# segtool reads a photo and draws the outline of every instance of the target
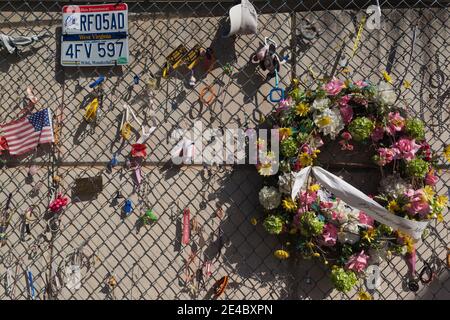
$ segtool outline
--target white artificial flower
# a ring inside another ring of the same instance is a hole
[[[279,188],[280,193],[289,194],[291,193],[294,181],[294,173],[292,172],[288,172],[279,176],[279,182],[278,180]]]
[[[319,111],[321,112],[328,108],[329,104],[330,106],[330,101],[328,98],[325,98],[321,99],[315,99],[311,106],[311,110],[314,111]]]
[[[346,223],[343,228],[341,232],[338,232],[338,242],[339,242],[343,244],[347,243],[352,245],[359,241],[360,239],[358,225],[353,223]]]
[[[378,99],[383,103],[387,105],[393,105],[397,99],[397,96],[392,85],[386,82],[381,82],[378,87]]]
[[[259,193],[259,200],[261,204],[265,209],[270,210],[277,208],[280,205],[281,201],[281,195],[275,187],[268,187],[266,186],[261,189]]]
[[[391,196],[392,198],[396,198],[405,193],[408,189],[412,188],[412,185],[409,184],[398,175],[389,175],[380,181],[380,185],[379,189],[381,193]]]
[[[329,135],[333,141],[340,131],[344,129],[345,125],[339,110],[337,109],[326,109],[320,113],[316,112],[313,116],[314,122],[319,129],[324,135]]]

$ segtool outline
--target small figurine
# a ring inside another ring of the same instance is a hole
[[[150,224],[151,222],[155,222],[159,219],[158,218],[153,212],[151,209],[150,209],[145,212],[145,213],[141,218],[143,224],[146,225]]]
[[[131,213],[133,210],[133,208],[132,203],[130,199],[127,199],[125,202],[125,204],[123,208],[123,210],[125,214],[127,217],[131,215]]]
[[[280,71],[280,66],[287,61],[288,57],[281,59],[276,52],[277,44],[271,39],[266,37],[264,42],[264,46],[256,52],[253,56],[251,60],[253,64],[259,64],[262,70],[269,72],[267,76],[273,77],[276,73]]]

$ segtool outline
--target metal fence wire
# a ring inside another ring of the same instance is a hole
[[[2,158],[0,173],[0,203],[3,207],[10,192],[12,215],[5,244],[1,249],[1,299],[31,299],[27,270],[32,273],[36,299],[211,299],[213,283],[225,275],[229,275],[229,285],[221,299],[356,299],[356,292],[343,294],[334,290],[324,268],[313,261],[293,259],[280,262],[272,254],[283,245],[281,240],[264,232],[261,221],[263,217],[257,194],[262,182],[254,167],[249,165],[210,166],[192,165],[174,166],[170,160],[171,134],[177,128],[191,128],[197,120],[205,127],[255,128],[274,107],[265,97],[275,81],[249,61],[266,36],[277,42],[280,55],[289,55],[288,63],[280,70],[280,86],[288,86],[293,76],[307,83],[312,71],[320,77],[333,75],[342,52],[352,52],[358,27],[369,6],[378,4],[376,0],[358,1],[325,0],[307,1],[252,1],[258,14],[258,34],[226,38],[221,37],[229,10],[237,1],[129,1],[129,40],[130,64],[120,67],[63,68],[60,64],[60,41],[64,1],[6,1],[0,0],[0,33],[12,36],[46,35],[42,40],[13,54],[0,51],[0,124],[19,118],[27,86],[33,85],[39,108],[49,107],[60,122],[57,148],[43,147],[33,154],[18,158]],[[355,55],[347,67],[353,78],[379,82],[381,71],[388,70],[394,79],[404,79],[411,85],[401,89],[401,97],[409,112],[425,120],[431,147],[439,153],[450,140],[449,1],[388,1],[380,0],[381,28],[363,29]],[[443,264],[434,281],[413,293],[405,286],[406,264],[399,258],[381,264],[380,286],[371,291],[375,299],[450,299],[450,281],[446,262],[449,218],[446,213],[444,222],[431,225],[429,234],[418,247],[418,270],[432,257],[438,257]],[[139,189],[135,188],[126,160],[131,148],[121,142],[119,127],[124,102],[132,106],[140,120],[150,119],[145,82],[133,83],[135,75],[143,79],[151,72],[157,77],[158,86],[154,93],[154,117],[158,127],[148,140],[150,153],[142,167],[144,179]],[[190,48],[197,44],[213,48],[217,58],[216,66],[207,74],[197,74],[194,87],[189,86],[190,72],[180,67],[163,80],[160,76],[167,55],[181,43]],[[92,91],[87,85],[104,74],[103,101],[96,125],[87,125],[83,118],[85,103]],[[333,170],[350,182],[370,192],[376,183],[372,171],[333,166]],[[52,192],[62,192],[72,200],[59,221],[46,221],[45,214]],[[102,177],[103,189],[92,199],[82,199],[73,193],[77,179]],[[182,212],[188,207],[197,224],[189,245],[181,244]],[[224,90],[219,102],[208,107],[199,103],[199,94],[204,87],[212,84]],[[194,286],[186,285],[186,276],[194,276],[206,261],[211,261],[211,275]],[[69,279],[72,264],[80,267],[81,283],[71,288],[56,279]],[[149,208],[158,216],[158,221],[148,226],[140,225],[138,217]],[[450,183],[450,168],[443,163],[439,191],[446,194]],[[34,205],[38,218],[30,223],[30,235],[24,230],[24,211]],[[133,214],[125,219],[120,212],[127,198],[134,204]],[[326,156],[334,160],[344,156],[330,147]],[[119,164],[110,171],[106,167],[115,153]],[[232,65],[232,75],[225,75],[222,66]],[[75,1],[70,4],[104,3]],[[13,289],[7,285],[8,279],[16,284]],[[38,172],[29,177],[30,167]],[[193,251],[198,255],[189,263]],[[251,224],[252,217],[260,222]]]

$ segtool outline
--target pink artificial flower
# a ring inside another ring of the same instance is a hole
[[[340,107],[340,113],[342,117],[345,124],[349,124],[351,121],[353,117],[353,111],[352,107],[351,107],[347,105],[347,106]]]
[[[344,140],[348,141],[352,139],[352,134],[351,136],[350,132],[346,131],[347,132],[343,132],[341,135],[341,136]]]
[[[338,142],[341,146],[341,150],[345,151],[346,150],[352,151],[354,148],[354,146],[348,143],[349,142],[345,140],[341,140]]]
[[[322,202],[321,200],[320,204],[320,208],[323,209],[330,209],[333,205],[333,203],[331,202]]]
[[[434,173],[434,171],[432,168],[427,174],[425,178],[425,184],[426,184],[430,186],[435,186],[439,179]]]
[[[303,146],[302,144],[301,151],[305,153],[311,154],[312,150],[310,146],[308,144],[304,144]]]
[[[383,139],[384,134],[384,130],[382,126],[376,126],[374,130],[371,135],[372,140],[375,142],[377,142]]]
[[[291,97],[286,98],[288,99],[284,99],[279,102],[279,106],[276,108],[276,112],[280,112],[288,109],[290,106],[292,99]]]
[[[292,171],[293,170],[295,172],[300,171],[300,170],[302,167],[301,163],[297,160],[294,164],[293,167]]]
[[[415,191],[411,189],[410,189],[405,192],[405,195],[409,198],[409,202],[405,207],[406,211],[413,216],[417,214],[422,218],[429,214],[431,210],[431,208],[426,198],[424,191],[421,189]]]
[[[302,191],[300,195],[299,200],[301,205],[308,205],[308,206],[315,202],[317,198],[317,192],[312,192]]]
[[[350,103],[351,97],[350,95],[346,95],[344,96],[340,99],[339,104],[340,107],[344,107],[348,106],[349,101]]]
[[[379,148],[378,151],[378,155],[379,159],[377,163],[380,166],[384,166],[389,163],[393,161],[398,152],[398,150],[394,148]]]
[[[393,135],[397,132],[399,132],[403,130],[405,123],[405,119],[398,113],[400,112],[390,112],[388,115],[389,119],[389,123],[386,129],[386,130],[389,134]]]
[[[326,91],[328,95],[330,95],[334,96],[340,93],[341,91],[345,86],[344,82],[342,80],[336,79],[334,79],[328,83],[324,86],[324,90]]]
[[[326,246],[333,246],[335,245],[337,241],[338,229],[333,224],[329,223],[327,223],[323,228],[322,237],[320,240],[321,243]]]
[[[430,145],[426,142],[422,142],[420,146],[420,150],[423,152],[424,160],[429,161],[433,160],[432,159],[432,154]]]
[[[364,81],[362,80],[357,80],[359,81],[354,82],[354,85],[358,86],[359,88],[363,88],[369,85]]]
[[[344,213],[336,211],[332,211],[331,214],[332,221],[333,220],[335,220],[339,222],[340,221],[344,220],[346,217],[346,215]]]
[[[363,249],[359,254],[355,254],[350,257],[346,265],[346,268],[353,271],[358,272],[358,273],[363,271],[367,268],[369,256],[365,254]]]
[[[367,226],[372,227],[374,226],[374,219],[368,215],[363,211],[360,211],[359,214],[359,223],[360,223]]]
[[[410,139],[405,138],[401,138],[394,146],[397,150],[398,148],[397,158],[402,159],[404,159],[408,161],[412,160],[415,156],[416,152],[420,149],[420,145],[415,144],[415,139],[410,140]]]

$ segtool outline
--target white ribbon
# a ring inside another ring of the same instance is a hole
[[[379,222],[408,234],[415,240],[420,240],[422,234],[429,221],[413,221],[394,215],[382,206],[359,190],[335,175],[320,167],[313,167],[309,166],[304,168],[293,176],[295,179],[291,195],[292,199],[294,200],[307,179],[312,172],[317,181],[329,191],[352,207],[363,211],[368,215]]]

